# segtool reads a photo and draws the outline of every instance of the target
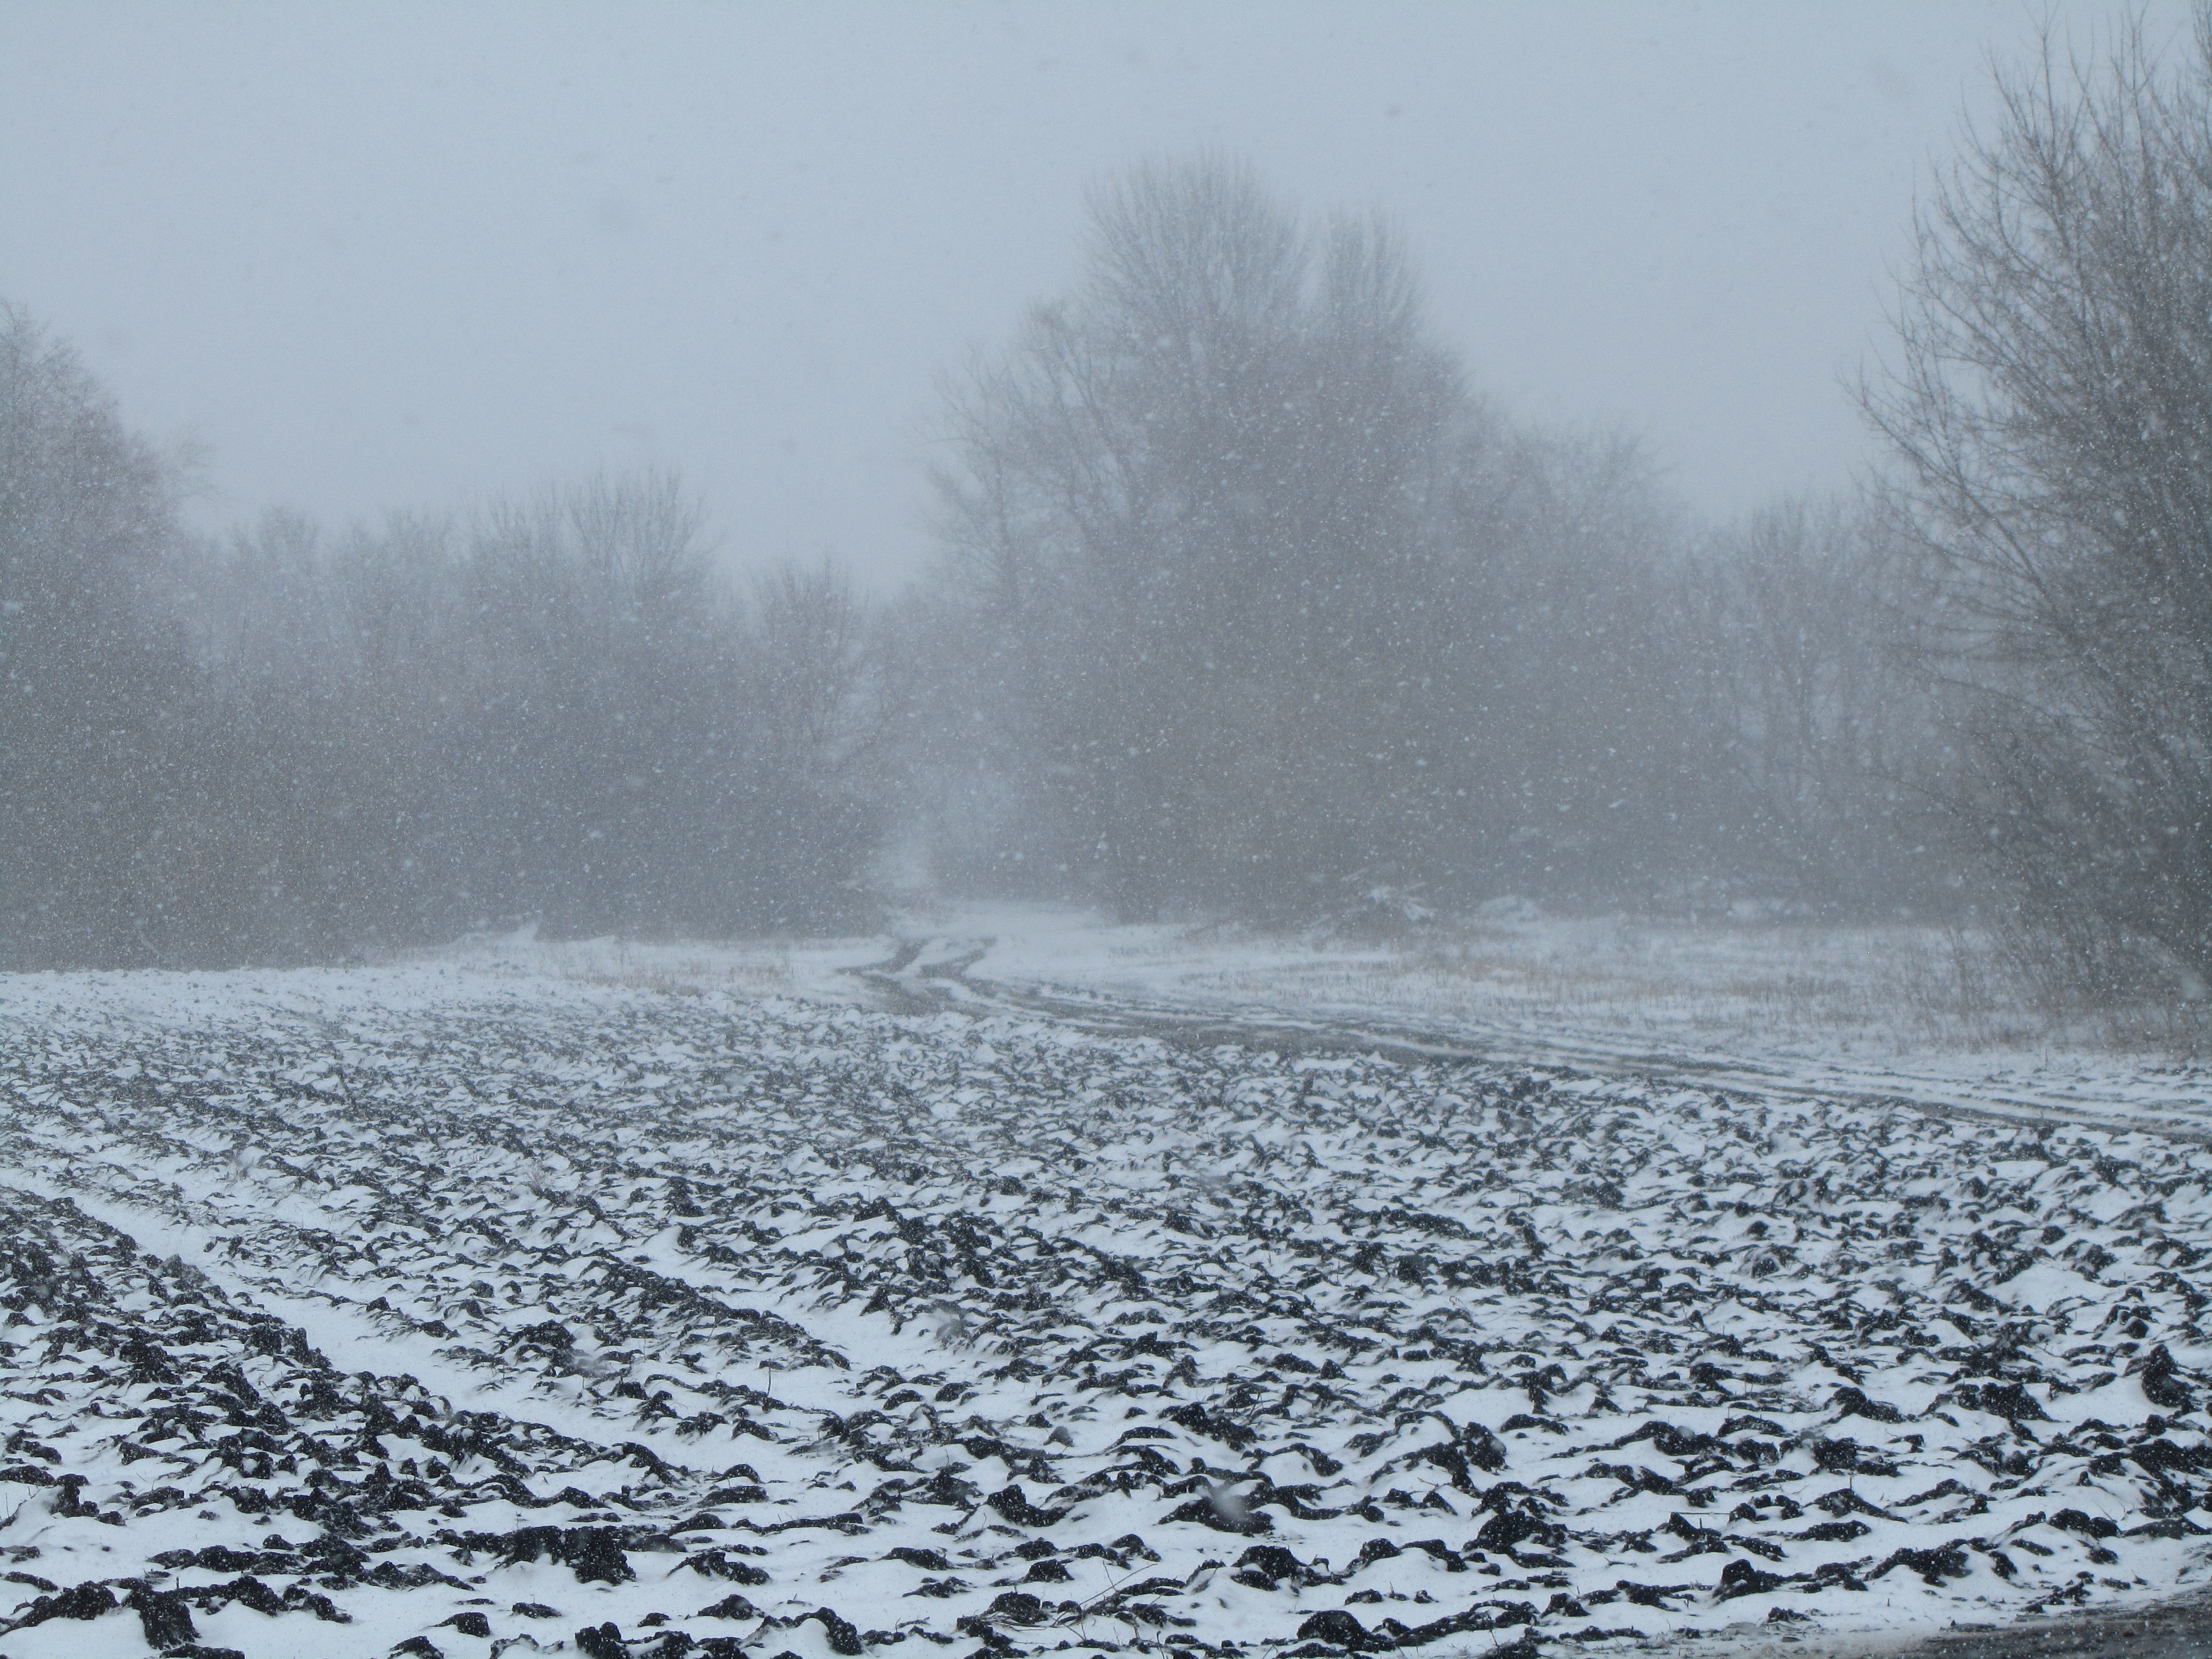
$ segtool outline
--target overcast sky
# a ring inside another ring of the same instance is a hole
[[[211,446],[202,521],[216,526],[291,504],[336,522],[641,463],[677,467],[703,493],[736,562],[829,550],[872,584],[894,582],[927,558],[923,441],[940,371],[1012,332],[1026,305],[1070,283],[1085,184],[1144,156],[1225,150],[1306,208],[1380,205],[1401,221],[1424,268],[1437,321],[1490,395],[1522,416],[1641,434],[1693,508],[1728,514],[1787,491],[1844,485],[1868,448],[1840,384],[1874,343],[1916,189],[2000,58],[2027,51],[2040,13],[2019,0],[1830,3],[1212,4],[118,4],[0,0],[0,294],[73,340],[141,429]],[[2075,5],[2059,15],[2079,33],[2104,12]],[[2177,3],[2152,9],[2155,28],[2184,27]]]

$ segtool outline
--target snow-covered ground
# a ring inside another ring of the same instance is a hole
[[[1101,959],[1072,972],[1048,940],[964,925],[929,939],[717,952],[490,941],[391,968],[216,975],[31,975],[0,981],[0,1557],[20,1601],[0,1643],[9,1658],[222,1648],[259,1656],[568,1650],[596,1656],[1122,1647],[1297,1653],[1817,1632],[1829,1644],[2147,1600],[2203,1583],[2212,1559],[2212,1445],[2204,1431],[2212,1152],[2186,1136],[2057,1118],[1990,1124],[1882,1102],[1497,1061],[1160,1041],[1007,1009],[1049,991],[1119,1018],[1288,983],[1312,952],[1134,937],[1077,921]],[[1386,1017],[1401,1005],[1307,995],[1315,1018]]]
[[[1506,907],[1403,945],[1348,948],[1339,944],[1226,939],[1203,928],[1108,929],[1082,913],[1014,909],[956,916],[957,935],[995,939],[969,975],[1014,986],[1088,991],[1243,1020],[1297,1018],[1427,1039],[1509,1060],[1548,1057],[1596,1069],[1704,1077],[1745,1087],[1889,1096],[1978,1109],[2110,1116],[2212,1133],[2212,1071],[2203,1049],[2212,1031],[2192,1013],[2116,1017],[2100,1029],[2056,1026],[2033,1009],[1984,940],[1957,931],[1907,925],[1847,927],[1553,918]]]
[[[1984,939],[1956,930],[1911,925],[1818,928],[1753,921],[1556,918],[1509,902],[1392,945],[1270,936],[1214,927],[1110,925],[1087,910],[1042,905],[968,904],[915,909],[884,939],[718,945],[482,939],[436,954],[437,960],[658,988],[726,989],[848,1001],[889,981],[916,998],[976,1009],[1027,1007],[1103,1024],[1166,1030],[1181,1021],[1340,1037],[1367,1034],[1400,1047],[1523,1061],[1547,1060],[1611,1073],[1698,1078],[1741,1089],[1906,1097],[1974,1112],[2132,1121],[2212,1135],[2212,1027],[2193,1012],[2117,1016],[2097,1029],[2056,1025],[2035,1010]],[[889,961],[897,971],[863,979],[855,971]]]

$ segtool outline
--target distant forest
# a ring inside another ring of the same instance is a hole
[[[1704,524],[1670,498],[1633,442],[1534,428],[1480,396],[1425,315],[1413,255],[1380,218],[1305,219],[1245,168],[1216,158],[1140,167],[1093,192],[1081,279],[951,383],[939,421],[936,564],[896,600],[864,603],[826,566],[732,584],[699,503],[668,477],[610,477],[337,534],[282,512],[218,541],[181,527],[184,477],[137,434],[70,349],[16,310],[0,327],[0,967],[204,966],[339,958],[535,921],[550,934],[723,935],[865,927],[890,884],[1097,902],[1122,917],[1219,916],[1270,925],[1398,929],[1510,894],[1558,908],[1830,918],[1980,917],[2075,993],[2202,992],[2212,950],[2212,54],[2165,66],[2125,40],[2109,59],[2005,79],[2002,124],[1973,139],[1923,202],[1889,349],[1858,392],[1887,459],[1857,493]]]

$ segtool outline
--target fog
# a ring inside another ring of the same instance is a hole
[[[1864,428],[1839,390],[1881,320],[1886,264],[1904,252],[1914,184],[1983,92],[1985,54],[2027,44],[2033,20],[2016,3],[1368,6],[1266,5],[418,7],[9,5],[0,19],[0,293],[72,340],[140,428],[207,447],[199,524],[217,528],[282,504],[336,525],[613,466],[678,468],[702,493],[736,565],[825,549],[877,589],[915,575],[928,556],[921,435],[938,376],[1075,276],[1085,187],[1145,156],[1224,150],[1308,209],[1381,207],[1418,252],[1435,319],[1481,387],[1531,419],[1620,428],[1644,438],[1670,486],[1712,514],[1844,484],[1869,452]],[[2150,13],[2171,33],[2186,15],[2169,4]]]
[[[2212,10],[1887,7],[16,7],[0,13],[0,965],[175,965],[330,959],[536,923],[551,938],[866,933],[919,896],[1075,902],[1115,916],[1403,933],[1500,902],[1577,913],[1971,924],[2065,995],[2200,997],[2212,963]]]

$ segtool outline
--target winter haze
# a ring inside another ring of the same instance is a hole
[[[0,24],[0,291],[74,340],[143,427],[209,445],[210,523],[293,505],[331,523],[638,463],[678,468],[703,495],[738,562],[828,549],[873,585],[902,580],[927,556],[918,437],[939,375],[1073,276],[1085,187],[1140,157],[1220,149],[1309,208],[1379,206],[1401,220],[1421,265],[1437,322],[1484,389],[1539,419],[1620,428],[1648,440],[1672,484],[1702,509],[1728,514],[1784,492],[1841,486],[1868,447],[1838,383],[1868,351],[1916,182],[1983,88],[1985,56],[2033,36],[2018,3],[1856,4],[647,6],[6,6]],[[2165,5],[2153,26],[2182,33],[2186,14]]]
[[[0,4],[0,1659],[2190,1659],[2212,1634],[2212,5],[1992,4]]]

